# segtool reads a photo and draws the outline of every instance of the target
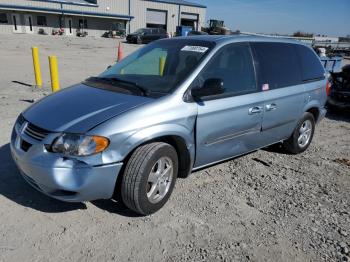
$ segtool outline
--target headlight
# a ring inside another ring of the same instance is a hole
[[[76,134],[62,134],[53,142],[52,147],[52,151],[57,153],[61,153],[66,155],[77,156],[86,156],[94,154],[101,152],[107,148],[109,144],[109,140],[107,138],[99,136],[91,136]]]

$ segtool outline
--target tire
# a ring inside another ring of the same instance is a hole
[[[136,40],[136,44],[140,44],[139,45],[143,43],[141,38],[139,36]]]
[[[122,200],[127,207],[137,213],[143,215],[148,215],[154,213],[164,206],[171,194],[175,184],[178,172],[178,158],[176,150],[171,145],[160,142],[155,142],[141,146],[134,151],[126,165],[122,181],[121,190]]]
[[[305,112],[302,117],[299,121],[291,137],[283,142],[283,148],[288,152],[294,154],[298,154],[303,152],[308,148],[312,141],[315,129],[315,120],[312,114],[308,112]],[[310,130],[307,133],[306,130]],[[304,134],[303,138],[302,134]]]

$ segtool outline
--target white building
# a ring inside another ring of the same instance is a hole
[[[199,30],[205,23],[206,7],[202,5],[182,0],[0,0],[0,33],[22,33],[37,34],[40,28],[46,33],[51,34],[52,30],[57,30],[63,27],[65,35],[76,35],[77,30],[83,31],[87,32],[89,36],[100,36],[105,32],[109,30],[114,30],[121,27],[125,28],[127,33],[132,32],[140,28],[151,27],[161,27],[165,29],[170,33],[174,33],[177,26],[182,25],[191,26],[195,29]]]
[[[319,42],[335,43],[339,41],[339,38],[337,37],[320,36],[319,36],[315,36],[314,39],[314,41]]]

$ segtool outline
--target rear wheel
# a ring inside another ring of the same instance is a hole
[[[178,170],[178,158],[176,150],[171,145],[160,142],[155,142],[137,148],[130,158],[126,166],[121,188],[123,201],[127,207],[136,212],[143,215],[151,214],[159,210],[168,200],[174,187],[176,181]]]
[[[314,134],[315,126],[315,121],[313,115],[310,113],[306,112],[298,123],[298,124],[293,133],[289,139],[283,142],[283,146],[285,150],[293,154],[297,154],[303,152],[308,148],[311,143]]]

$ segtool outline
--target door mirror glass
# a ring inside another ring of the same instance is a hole
[[[218,95],[224,93],[224,84],[222,79],[216,78],[210,78],[212,79],[207,79],[204,83],[202,87],[192,89],[191,92],[192,97],[197,98],[215,95]]]

